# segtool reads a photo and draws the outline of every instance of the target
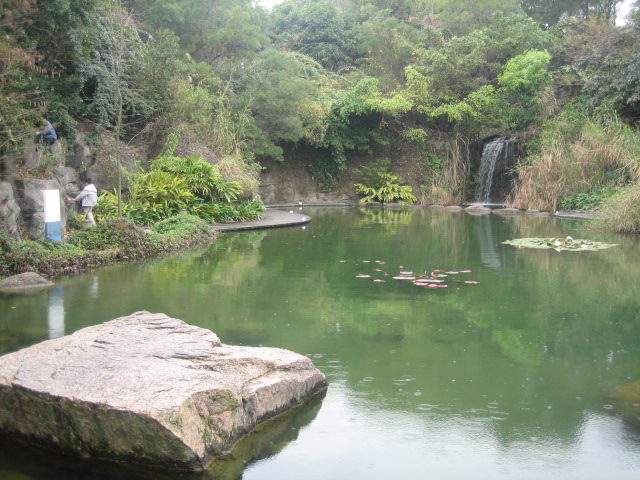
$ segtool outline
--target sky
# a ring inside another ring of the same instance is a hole
[[[255,0],[255,3],[269,10],[271,10],[274,6],[283,2],[285,0]]]
[[[620,7],[619,14],[616,23],[618,25],[625,25],[625,16],[628,14],[631,7],[635,0],[625,0]],[[265,1],[270,1],[278,3],[280,0],[262,0]]]
[[[635,0],[624,0],[620,8],[618,19],[616,23],[619,25],[624,25],[625,21],[624,17],[626,16]],[[274,6],[283,2],[285,0],[255,0],[257,4],[262,6],[269,10],[271,10]]]

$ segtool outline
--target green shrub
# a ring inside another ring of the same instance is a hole
[[[183,179],[190,190],[193,194],[205,200],[233,202],[242,194],[242,187],[237,181],[226,181],[219,172],[216,167],[210,164],[199,155],[195,155],[186,158],[169,155],[164,155],[155,159],[152,165],[152,168],[176,175]]]
[[[418,199],[413,195],[411,186],[407,185],[402,185],[400,177],[387,172],[391,161],[387,159],[381,159],[370,165],[362,166],[354,172],[363,178],[363,183],[358,183],[354,184],[355,189],[358,194],[363,196],[360,201],[361,203],[378,202],[382,204],[396,202],[402,204],[408,204],[415,203]]]
[[[400,177],[387,173],[381,174],[383,184],[380,188],[371,187],[361,184],[354,184],[357,193],[364,196],[360,199],[360,203],[378,202],[384,205],[385,204],[396,202],[403,205],[415,203],[417,199],[412,193],[412,188],[408,185],[400,185]]]
[[[46,277],[56,276],[75,273],[87,269],[91,269],[109,262],[111,256],[109,252],[89,252],[74,245],[62,242],[52,242],[44,240],[34,241],[17,241],[7,235],[6,229],[0,225],[0,278],[26,272],[36,272]]]
[[[149,238],[148,234],[142,229],[129,220],[125,219],[109,220],[98,223],[96,227],[76,232],[70,235],[67,242],[85,250],[96,251],[113,250],[113,255],[119,258],[132,260],[146,258],[151,255],[157,253],[156,248]]]
[[[559,199],[557,203],[558,208],[562,210],[587,211],[592,211],[598,207],[609,197],[613,194],[613,190],[609,188],[599,188],[588,192],[580,193],[567,197]]]
[[[214,234],[209,224],[205,221],[195,216],[187,214],[180,214],[157,223],[151,228],[151,241],[155,243],[157,249],[162,252],[166,252],[208,241],[214,238]]]
[[[129,189],[126,201],[122,202],[122,216],[140,225],[150,225],[179,213],[183,210],[210,222],[220,222],[244,220],[256,218],[264,208],[259,200],[252,200],[234,204],[243,193],[243,187],[238,181],[226,181],[216,167],[210,164],[199,155],[184,158],[173,155],[180,135],[174,134],[169,136],[164,152],[152,162],[151,169],[146,172],[139,172],[128,179]],[[95,211],[95,215],[98,222],[118,216],[118,200],[115,193],[103,191],[100,196]]]
[[[248,201],[242,202],[236,205],[236,221],[243,221],[259,219],[265,211],[265,207],[261,200],[257,197],[253,199]]]

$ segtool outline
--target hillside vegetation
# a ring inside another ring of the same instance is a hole
[[[20,157],[44,113],[55,123],[61,136],[72,143],[79,125],[92,124],[97,140],[101,131],[111,131],[123,144],[145,136],[163,144],[174,133],[196,139],[218,157],[212,177],[225,192],[182,192],[198,200],[190,213],[213,216],[210,198],[254,202],[249,209],[257,213],[256,180],[262,161],[306,162],[306,167],[326,192],[336,187],[356,153],[370,171],[383,159],[391,160],[376,178],[386,178],[391,190],[422,203],[457,203],[468,200],[477,168],[470,162],[473,149],[485,138],[496,135],[517,136],[524,144],[509,204],[520,208],[601,210],[621,214],[610,228],[636,232],[640,227],[640,204],[635,206],[638,188],[640,93],[640,17],[637,3],[625,26],[615,24],[620,1],[428,0],[286,0],[269,11],[247,0],[3,0],[0,25],[0,156]],[[157,169],[152,184],[156,191],[185,173],[172,167],[172,159],[184,169],[192,164],[166,154],[141,161]],[[397,157],[410,164],[411,178],[400,178],[394,168]],[[411,193],[396,188],[404,181],[415,187]],[[104,211],[114,213],[114,198],[108,198]],[[127,207],[135,221],[141,210]],[[143,222],[162,216],[156,209]],[[364,194],[370,197],[372,185],[364,185]],[[142,178],[127,185],[147,185]]]

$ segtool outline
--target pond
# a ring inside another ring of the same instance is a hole
[[[306,479],[574,479],[640,479],[640,428],[621,419],[606,402],[606,393],[619,384],[640,380],[640,244],[636,237],[587,231],[585,221],[544,217],[484,215],[430,209],[302,208],[313,219],[307,226],[226,234],[208,248],[134,265],[117,266],[61,280],[52,289],[33,295],[0,295],[0,348],[6,352],[140,310],[164,313],[216,332],[224,343],[286,348],[309,356],[331,384],[326,394],[255,432],[232,455],[203,474],[186,475],[120,468],[33,450],[4,440],[0,453],[0,476],[3,480],[48,479]],[[616,244],[612,249],[584,252],[527,249],[501,244],[508,239],[569,236]],[[434,274],[436,288],[413,284],[409,274]]]

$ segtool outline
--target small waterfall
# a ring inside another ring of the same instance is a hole
[[[491,203],[491,197],[495,174],[496,166],[512,160],[516,154],[516,144],[514,138],[498,137],[486,143],[483,148],[479,176],[476,189],[476,202],[481,203]]]

